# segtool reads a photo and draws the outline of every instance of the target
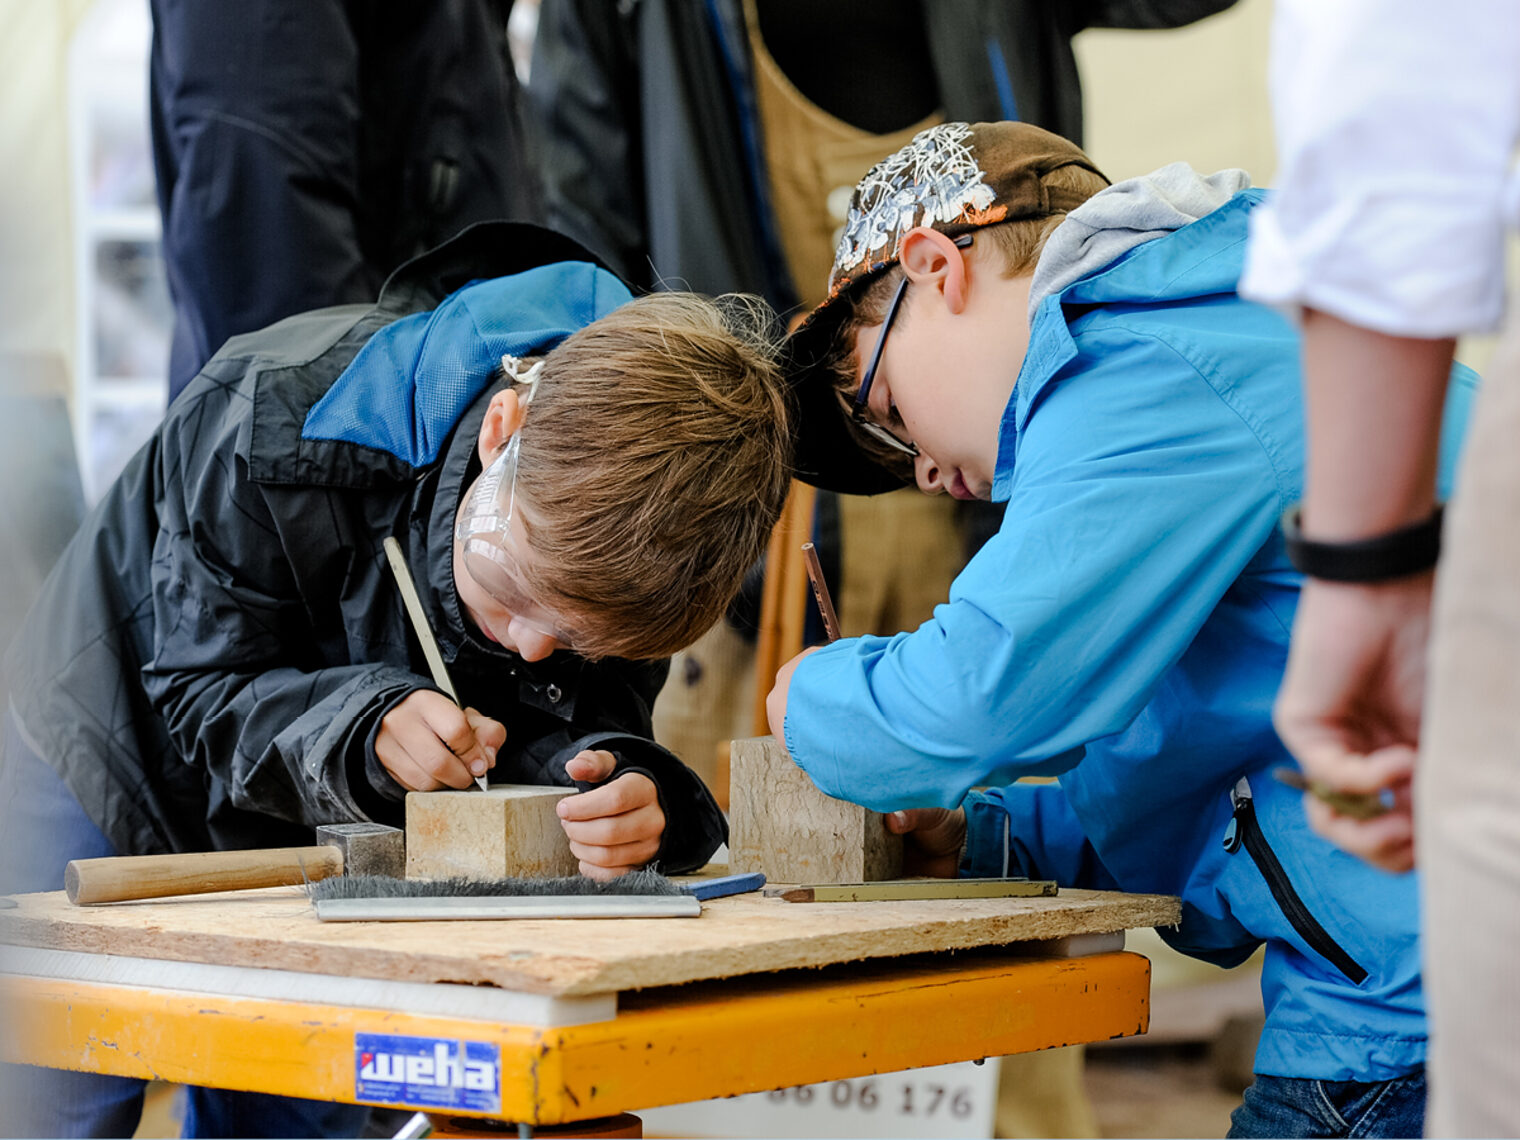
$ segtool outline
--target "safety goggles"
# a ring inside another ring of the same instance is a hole
[[[918,456],[918,448],[913,442],[901,439],[886,427],[870,419],[868,401],[888,336],[897,316],[910,279],[904,275],[890,302],[881,327],[881,331],[855,396],[851,418],[856,425],[877,441],[897,451],[913,457]]]
[[[915,443],[900,438],[885,426],[870,419],[868,401],[882,357],[887,338],[897,318],[909,284],[909,277],[904,273],[890,302],[882,323],[881,331],[854,398],[851,418],[862,430],[881,443],[908,456],[916,457],[920,452]],[[974,234],[964,234],[953,239],[956,248],[963,250],[973,245]]]
[[[473,580],[519,622],[573,650],[581,638],[573,625],[532,599],[527,590],[518,550],[522,540],[512,528],[521,431],[513,433],[499,456],[484,469],[473,484],[456,526],[456,537],[462,552],[463,567]],[[510,379],[526,388],[522,401],[525,408],[530,401],[543,363],[535,364],[525,376],[518,376],[516,358],[503,357],[503,367]]]

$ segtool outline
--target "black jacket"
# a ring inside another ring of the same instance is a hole
[[[479,470],[474,447],[489,392],[486,369],[459,369],[459,360],[499,358],[518,309],[498,313],[495,334],[442,322],[445,295],[469,282],[591,259],[573,243],[535,227],[498,223],[479,226],[397,272],[374,305],[316,310],[229,342],[196,379],[91,514],[56,566],[7,659],[14,708],[23,733],[119,851],[133,854],[305,843],[317,823],[368,819],[400,825],[404,792],[374,759],[371,741],[383,713],[412,691],[433,686],[381,547],[386,535],[399,536],[461,701],[505,723],[509,734],[492,777],[495,781],[569,784],[564,764],[584,747],[602,747],[655,779],[669,823],[659,859],[669,872],[700,866],[726,837],[722,816],[699,779],[651,738],[650,710],[667,672],[666,662],[586,661],[563,651],[533,665],[477,635],[462,615],[452,576],[452,522],[463,489]],[[313,437],[316,412],[331,389],[356,396],[352,438]],[[356,354],[425,322],[430,333],[410,375],[397,373],[395,356]],[[582,264],[565,271],[606,295],[595,304],[607,308],[627,291],[603,270]],[[542,310],[518,320],[546,349],[573,330],[574,316],[545,340]],[[558,285],[543,304],[570,315],[596,308]],[[420,441],[422,456],[382,444],[386,438]],[[430,423],[423,410],[444,405],[463,410]]]
[[[760,294],[785,313],[798,298],[781,252],[762,163],[763,152],[742,0],[542,0],[528,95],[541,156],[549,223],[602,255],[625,279],[650,287],[667,280],[703,292],[747,291]],[[1082,143],[1082,103],[1072,37],[1087,26],[1158,28],[1180,26],[1226,8],[1235,0],[924,0],[925,32],[943,112],[954,121],[1021,119]]]

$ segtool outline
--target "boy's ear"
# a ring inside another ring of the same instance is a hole
[[[483,467],[489,465],[521,425],[525,409],[516,389],[508,388],[496,393],[491,399],[482,421],[478,439],[478,454]]]
[[[967,259],[951,238],[931,227],[919,226],[906,232],[900,240],[899,255],[904,274],[917,286],[934,288],[941,294],[952,313],[958,313],[964,309],[969,285],[969,269]]]

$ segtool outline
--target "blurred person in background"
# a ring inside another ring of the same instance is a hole
[[[165,262],[175,313],[170,365],[171,401],[227,338],[313,308],[372,300],[393,268],[478,220],[540,220],[539,189],[520,121],[520,90],[506,39],[511,0],[435,0],[425,4],[295,0],[152,0],[153,34],[150,64],[150,118]]]
[[[1499,0],[1320,4],[1279,0],[1273,33],[1272,88],[1280,155],[1278,196],[1255,217],[1244,291],[1259,300],[1301,310],[1310,449],[1294,559],[1307,576],[1276,716],[1280,733],[1310,776],[1340,792],[1386,795],[1393,810],[1361,822],[1306,796],[1308,815],[1319,832],[1392,873],[1419,865],[1431,1045],[1428,1135],[1511,1136],[1520,1130],[1520,1001],[1510,954],[1520,935],[1520,464],[1520,336],[1513,311],[1478,404],[1444,535],[1434,476],[1448,372],[1459,334],[1497,328],[1505,312],[1504,238],[1517,220],[1514,150],[1520,139],[1520,9]]]

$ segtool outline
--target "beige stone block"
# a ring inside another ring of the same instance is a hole
[[[902,838],[887,831],[883,814],[823,794],[772,736],[732,741],[730,757],[730,868],[735,872],[761,871],[773,883],[841,883],[875,881],[900,877],[902,866]]]
[[[554,807],[563,796],[576,794],[573,788],[532,785],[493,785],[486,790],[411,792],[406,796],[406,872],[408,879],[435,879],[461,877],[480,880],[508,877],[539,878],[575,875],[579,868]]]

